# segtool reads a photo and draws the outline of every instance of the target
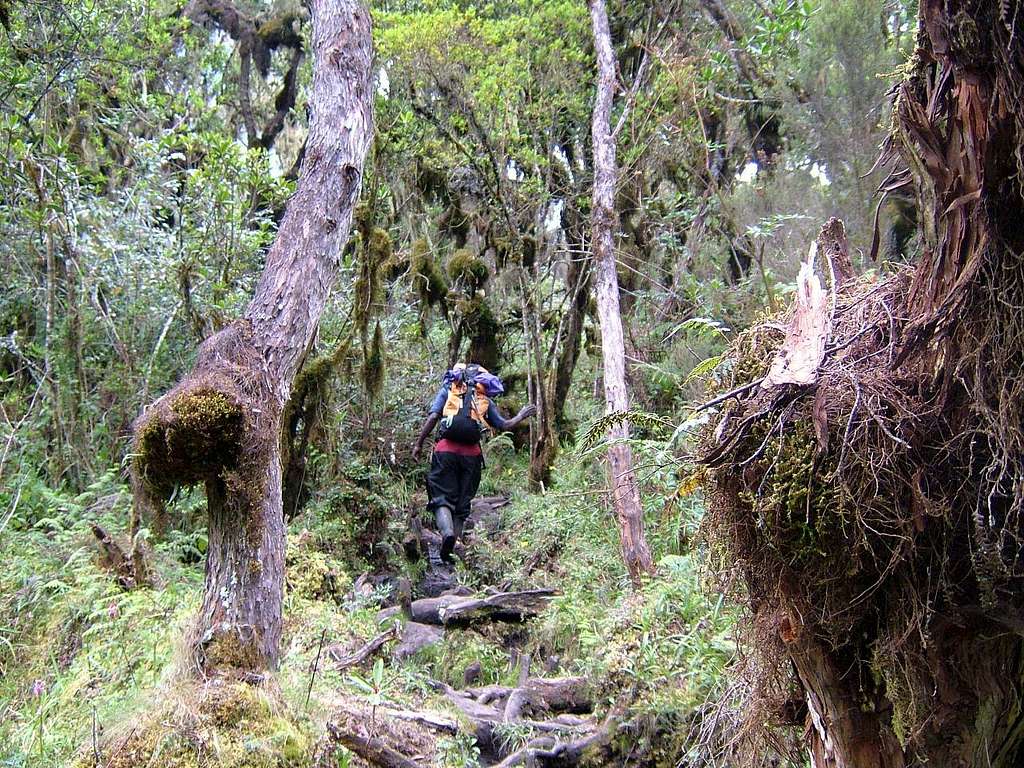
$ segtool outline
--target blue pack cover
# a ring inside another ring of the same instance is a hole
[[[479,371],[476,378],[476,383],[484,386],[485,393],[490,399],[504,394],[505,389],[499,377],[488,372]],[[446,389],[450,387],[453,382],[463,382],[464,369],[458,370],[450,370],[445,373],[443,378],[442,385]]]

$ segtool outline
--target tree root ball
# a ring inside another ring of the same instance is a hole
[[[218,389],[202,384],[183,389],[158,403],[143,416],[136,430],[135,458],[137,474],[151,484],[163,487],[174,484],[191,485],[203,481],[236,464],[242,446],[244,411],[238,399]]]

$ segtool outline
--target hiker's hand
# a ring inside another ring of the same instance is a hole
[[[533,404],[529,404],[524,407],[520,411],[517,418],[521,420],[534,416],[537,412],[537,407]]]
[[[417,443],[413,445],[412,453],[413,459],[417,461],[421,458],[422,452],[423,447],[421,443]]]

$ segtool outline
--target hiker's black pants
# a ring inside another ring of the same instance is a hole
[[[432,456],[430,469],[427,479],[427,485],[429,497],[428,509],[432,512],[439,506],[445,506],[451,509],[457,535],[461,535],[466,520],[470,513],[472,500],[480,486],[483,456],[464,456],[453,453],[435,451]]]

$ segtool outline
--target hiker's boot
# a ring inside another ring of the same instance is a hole
[[[440,557],[443,562],[451,565],[453,561],[451,556],[456,542],[456,534],[451,509],[444,506],[438,506],[435,513],[437,526],[438,531],[442,538],[440,553]]]

